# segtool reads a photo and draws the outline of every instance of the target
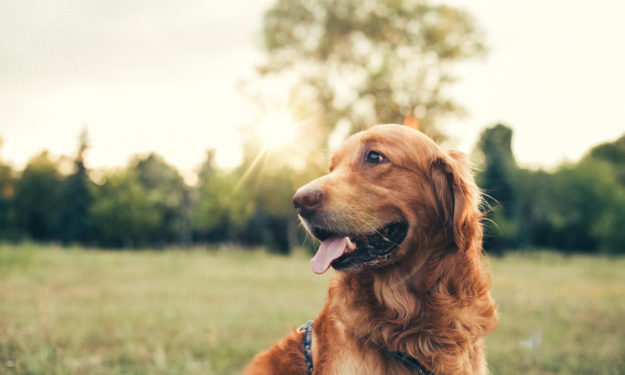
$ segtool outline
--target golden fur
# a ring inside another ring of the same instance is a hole
[[[413,356],[435,374],[488,374],[482,338],[496,328],[495,306],[490,294],[490,277],[482,258],[481,195],[474,182],[468,160],[463,154],[453,151],[445,152],[420,132],[404,126],[394,125],[379,125],[349,138],[333,157],[329,173],[313,181],[301,189],[315,189],[323,193],[322,206],[324,225],[341,227],[344,232],[364,233],[398,219],[408,222],[407,236],[392,254],[375,264],[335,273],[330,283],[326,305],[314,322],[313,358],[315,374],[409,374],[402,364],[380,349],[378,345]],[[301,334],[293,332],[269,350],[256,356],[246,369],[245,374],[306,374]],[[370,149],[379,152],[386,158],[384,163],[372,165],[363,161]]]

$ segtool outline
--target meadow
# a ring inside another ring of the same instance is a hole
[[[238,374],[255,353],[266,348],[290,329],[314,317],[322,307],[329,275],[317,276],[310,271],[305,253],[286,257],[228,247],[213,249],[125,252],[32,245],[1,245],[0,250],[0,374]],[[555,253],[537,252],[513,253],[501,258],[491,258],[494,297],[499,305],[500,322],[498,329],[487,338],[489,366],[493,374],[625,374],[625,257],[563,256]]]

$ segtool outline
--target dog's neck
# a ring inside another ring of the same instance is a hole
[[[468,298],[457,283],[451,282],[441,270],[441,263],[450,262],[457,263],[464,260],[451,259],[457,255],[452,254],[423,262],[417,269],[397,268],[392,272],[376,271],[358,271],[351,273],[338,273],[331,281],[328,302],[329,309],[357,339],[367,338],[393,351],[404,352],[416,358],[436,374],[481,373],[486,370],[481,338],[495,327],[494,307],[488,293]],[[475,265],[467,264],[465,272],[469,278],[473,272],[482,272]],[[484,368],[475,368],[475,363]]]

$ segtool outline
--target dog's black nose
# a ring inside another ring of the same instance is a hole
[[[300,188],[296,193],[293,198],[293,202],[294,206],[298,211],[298,213],[305,216],[313,211],[317,209],[322,205],[323,197],[323,193],[319,190],[311,188]]]

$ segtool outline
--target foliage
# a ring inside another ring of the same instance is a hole
[[[242,171],[247,171],[246,178],[241,180],[240,189],[248,192],[250,199],[255,203],[255,210],[246,224],[244,232],[241,237],[243,243],[249,245],[261,243],[278,252],[286,253],[295,248],[300,246],[301,242],[297,227],[297,217],[292,204],[292,198],[297,188],[320,174],[320,170],[315,168],[305,169],[296,169],[281,161],[281,154],[274,154],[271,150],[257,151],[253,148],[248,148],[249,154],[241,168]],[[256,152],[258,156],[256,166],[252,157]]]
[[[187,246],[194,243],[237,243],[253,246],[264,246],[272,251],[286,253],[297,247],[312,245],[298,223],[291,201],[295,190],[321,173],[321,168],[298,169],[284,162],[284,153],[260,148],[256,154],[249,148],[244,163],[232,171],[221,170],[214,165],[214,154],[210,151],[198,172],[197,184],[187,185],[178,171],[157,154],[134,157],[125,168],[99,172],[95,183],[83,159],[87,141],[80,141],[72,173],[64,176],[59,162],[44,151],[32,158],[21,173],[14,172],[8,165],[0,164],[0,240],[31,239],[45,242],[58,241],[67,246],[78,243],[96,246],[138,248],[173,245]],[[486,250],[497,254],[512,248],[550,247],[567,252],[610,253],[625,253],[625,231],[621,230],[625,217],[625,185],[621,179],[623,147],[622,139],[594,147],[580,162],[564,164],[551,171],[525,169],[517,166],[511,147],[512,131],[500,123],[484,131],[478,144],[478,158],[481,162],[477,180],[489,197],[484,242]]]
[[[311,117],[315,117],[313,132],[307,132],[308,136],[316,135],[324,142],[337,124],[347,122],[353,133],[378,123],[402,123],[405,116],[415,113],[419,120],[419,128],[437,141],[445,137],[435,126],[440,119],[461,112],[461,108],[445,94],[445,88],[455,81],[450,69],[454,62],[480,55],[484,50],[481,34],[470,15],[461,10],[442,5],[432,5],[424,1],[395,0],[366,2],[356,0],[334,1],[279,0],[265,13],[263,26],[264,46],[267,53],[266,61],[258,70],[265,77],[279,76],[282,81],[293,82],[290,101],[305,104]]]
[[[503,205],[497,204],[490,207],[487,214],[487,219],[484,224],[484,231],[483,246],[492,253],[500,253],[507,249],[513,249],[519,247],[520,225],[519,221],[514,217],[510,217]]]
[[[11,237],[13,229],[11,219],[11,206],[14,196],[15,183],[12,169],[7,165],[0,162],[0,238],[5,237]]]
[[[148,234],[151,244],[164,244],[178,242],[186,242],[190,241],[189,208],[189,192],[183,179],[175,168],[165,162],[161,156],[151,153],[145,157],[137,158],[131,162],[130,169],[136,177],[137,181],[147,196],[158,219],[157,223],[152,226]]]
[[[240,243],[286,253],[305,241],[290,200],[298,187],[325,172],[328,152],[333,140],[376,123],[401,122],[406,116],[437,141],[445,137],[434,125],[446,116],[458,113],[461,108],[446,95],[445,89],[455,81],[450,70],[455,63],[484,53],[483,37],[472,17],[462,10],[422,0],[338,1],[277,0],[263,17],[263,43],[266,59],[259,69],[261,79],[291,88],[284,107],[300,121],[296,146],[272,148],[249,137],[243,164],[228,172],[214,166],[214,155],[209,152],[197,175],[197,183],[190,186],[176,169],[155,153],[135,157],[124,167],[107,171],[90,170],[84,159],[89,146],[86,131],[80,135],[72,171],[45,151],[33,157],[22,171],[16,171],[0,160],[0,240],[29,240],[112,247],[185,246],[195,243]],[[481,170],[476,179],[488,196],[485,247],[494,252],[512,248],[551,247],[566,251],[625,253],[625,232],[621,228],[625,218],[625,137],[593,147],[580,162],[564,164],[551,171],[525,169],[517,165],[512,149],[512,130],[501,123],[483,131],[476,148]],[[258,103],[271,106],[263,96]]]
[[[505,207],[507,211],[507,217],[514,215],[516,209],[515,194],[515,175],[518,168],[511,147],[512,133],[511,129],[502,124],[498,124],[493,127],[485,129],[481,135],[477,146],[483,154],[483,160],[484,166],[478,182],[487,195],[491,205],[495,204],[499,204]]]
[[[625,238],[621,229],[625,211],[625,185],[620,181],[625,152],[622,140],[597,146],[580,162],[560,165],[554,172],[536,171],[519,168],[516,164],[510,147],[512,131],[502,124],[483,131],[479,144],[484,164],[478,179],[487,193],[492,197],[493,210],[489,217],[493,220],[486,225],[487,234],[485,245],[490,251],[500,251],[506,248],[526,247],[535,246],[557,248],[566,251],[603,252],[623,252]]]
[[[613,170],[607,165],[600,163],[582,162],[573,166],[563,166],[554,173],[549,193],[548,219],[552,232],[549,241],[551,246],[557,246],[565,249],[582,250],[596,249],[603,240],[595,234],[601,232],[596,229],[601,223],[602,218],[617,199],[620,188],[614,179]]]
[[[36,240],[50,240],[55,238],[59,227],[59,213],[62,208],[61,196],[62,186],[62,177],[58,169],[58,163],[51,159],[47,151],[43,151],[29,161],[15,185],[15,196],[13,202],[16,226],[25,234]]]
[[[59,232],[62,241],[65,245],[76,243],[86,244],[91,238],[91,224],[89,214],[89,210],[92,201],[91,190],[91,183],[84,161],[84,157],[88,147],[88,142],[86,130],[82,131],[79,141],[79,148],[74,163],[74,172],[65,179],[61,188],[61,206]]]
[[[127,171],[112,171],[105,177],[105,181],[102,185],[95,187],[93,192],[94,200],[90,213],[102,244],[108,246],[122,246],[129,247],[146,246],[152,243],[150,235],[159,229],[158,225],[162,219],[156,195],[148,193],[132,169]]]
[[[215,168],[214,163],[214,153],[209,151],[198,175],[199,180],[195,193],[196,194],[191,216],[196,239],[213,242],[231,240],[240,237],[242,231],[255,209],[255,203],[246,189],[242,189],[240,184],[241,178],[238,172],[225,173]]]
[[[607,142],[592,148],[586,157],[586,159],[602,160],[610,164],[614,169],[618,181],[625,186],[625,135],[613,142]]]
[[[477,146],[482,164],[481,173],[477,176],[478,184],[484,191],[488,208],[487,213],[490,220],[486,223],[484,243],[487,248],[494,249],[513,248],[518,245],[519,225],[516,219],[518,208],[518,184],[516,180],[519,171],[511,148],[512,130],[501,123],[483,131],[478,141]]]

